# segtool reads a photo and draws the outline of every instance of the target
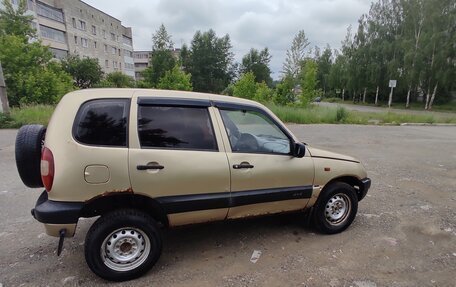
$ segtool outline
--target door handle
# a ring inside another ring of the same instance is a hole
[[[235,169],[247,169],[254,168],[254,166],[248,163],[244,162],[240,164],[234,164],[233,167]]]
[[[160,165],[137,165],[137,170],[141,170],[139,171],[146,170],[160,170],[164,169],[164,166]]]

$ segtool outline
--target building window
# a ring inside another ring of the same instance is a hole
[[[106,38],[106,31],[104,30],[102,30],[102,35],[105,40]]]
[[[114,41],[116,40],[116,37],[114,33],[111,33],[111,40]]]
[[[118,55],[121,56],[121,49],[118,49]]]
[[[95,50],[97,47],[97,43],[98,42],[94,41],[94,46]]]
[[[114,47],[112,47],[112,54],[115,55],[116,54],[116,50],[118,50]]]
[[[117,61],[113,61],[113,68],[116,69],[117,69]]]
[[[122,68],[122,64],[123,63],[119,62],[119,67],[120,71]]]
[[[76,19],[74,18],[72,18],[72,24],[74,28],[77,28],[76,21]]]
[[[108,68],[109,68],[109,60],[105,60],[105,67]]]
[[[132,46],[132,39],[123,35],[122,40],[123,40],[123,44],[130,46]]]
[[[36,7],[37,7],[36,11],[39,16],[45,17],[59,22],[64,23],[64,19],[62,10],[49,6],[39,1],[36,2]]]
[[[77,46],[78,43],[78,39],[77,36],[74,36],[74,42]]]
[[[108,53],[108,45],[105,44],[104,47],[104,52],[107,53]]]
[[[51,28],[46,26],[40,25],[40,33],[43,38],[50,39],[54,41],[62,43],[66,43],[65,37],[65,33],[62,31]]]
[[[67,51],[53,48],[49,48],[52,53],[54,58],[59,59],[63,59],[67,57],[68,55],[68,51]]]
[[[97,34],[97,31],[95,30],[97,30],[96,27],[97,26],[92,25],[92,34],[95,35]]]
[[[85,31],[86,29],[86,23],[84,21],[80,20],[79,21],[79,29]]]
[[[84,38],[81,38],[81,45],[86,48],[88,47],[88,39]]]

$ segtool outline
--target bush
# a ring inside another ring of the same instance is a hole
[[[342,107],[338,106],[340,107],[337,107],[336,116],[336,121],[340,123],[345,121],[347,119],[348,115],[348,113],[346,109]]]

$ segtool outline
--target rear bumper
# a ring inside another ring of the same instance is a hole
[[[49,200],[48,196],[46,191],[44,191],[37,200],[35,208],[31,210],[33,217],[37,220],[42,223],[49,224],[76,224],[80,216],[81,211],[83,207],[83,203],[77,202],[62,202]]]
[[[361,184],[359,188],[359,199],[357,200],[361,201],[366,195],[371,186],[371,179],[369,178],[365,178],[361,180]]]

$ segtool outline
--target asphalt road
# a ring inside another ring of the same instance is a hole
[[[403,127],[331,125],[289,125],[299,138],[314,146],[352,155],[363,161],[373,182],[371,190],[359,206],[359,213],[351,227],[343,233],[331,236],[318,234],[311,228],[302,226],[303,217],[295,215],[278,216],[221,223],[213,223],[164,231],[164,251],[157,265],[142,278],[130,282],[114,284],[99,279],[89,270],[84,261],[83,248],[85,234],[93,220],[79,221],[76,237],[65,241],[63,253],[60,257],[56,256],[57,239],[45,236],[42,226],[31,217],[30,211],[41,191],[23,187],[16,170],[14,160],[14,130],[0,130],[0,286],[185,286],[356,286],[360,287],[385,286],[455,286],[456,254],[456,127]],[[254,250],[259,250],[263,253],[255,264],[249,260]]]

